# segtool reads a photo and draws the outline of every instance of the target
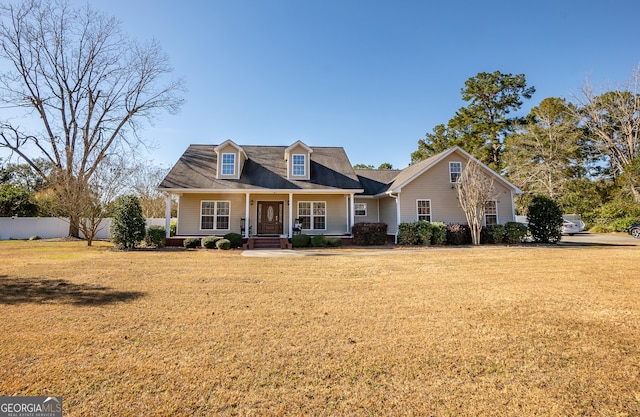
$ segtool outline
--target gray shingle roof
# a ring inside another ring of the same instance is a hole
[[[258,189],[271,190],[361,190],[362,186],[359,181],[343,148],[339,147],[312,147],[313,151],[310,157],[310,180],[295,180],[287,179],[287,166],[284,157],[286,146],[242,146],[248,157],[239,179],[216,179],[217,157],[215,150],[216,145],[190,145],[161,183],[158,189],[225,190],[254,190]]]

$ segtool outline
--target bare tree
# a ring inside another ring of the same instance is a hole
[[[166,204],[165,194],[158,191],[157,187],[166,175],[168,173],[168,169],[157,166],[149,162],[139,164],[135,170],[131,178],[132,182],[131,186],[135,194],[139,198],[144,218],[161,218],[165,216]],[[174,202],[172,200],[172,207]]]
[[[640,65],[626,84],[613,90],[599,94],[595,92],[593,87],[586,83],[577,99],[582,108],[582,118],[586,126],[596,137],[596,147],[607,159],[616,177],[623,176],[626,188],[636,202],[640,202],[640,179],[635,175],[623,175],[631,168],[638,165],[640,158]]]
[[[19,5],[3,4],[0,8],[0,57],[10,65],[10,71],[0,74],[0,102],[24,111],[38,120],[39,129],[28,129],[4,119],[0,127],[0,145],[16,154],[48,181],[52,180],[58,198],[72,208],[83,192],[90,190],[93,178],[115,148],[126,149],[131,155],[142,142],[139,132],[143,122],[148,121],[160,110],[176,112],[182,103],[183,81],[165,79],[171,72],[167,57],[156,42],[141,44],[126,37],[122,32],[119,22],[96,11],[89,6],[79,9],[72,8],[66,1],[26,0]],[[77,236],[81,221],[73,210],[69,210],[70,235]],[[35,158],[43,158],[54,165],[51,176],[39,169]]]
[[[496,198],[497,194],[495,190],[493,178],[488,175],[483,168],[480,163],[474,160],[469,160],[455,184],[458,194],[459,203],[464,212],[471,231],[472,241],[474,245],[480,245],[480,238],[485,212],[487,202]]]

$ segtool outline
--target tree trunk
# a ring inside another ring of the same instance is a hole
[[[70,215],[69,220],[69,224],[68,237],[79,238],[80,238],[79,227],[78,221],[80,220],[74,217],[76,216]]]

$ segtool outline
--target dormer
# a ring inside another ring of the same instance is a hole
[[[285,149],[285,159],[287,162],[287,179],[296,180],[310,180],[310,157],[313,150],[301,141],[297,141],[293,144]]]
[[[245,162],[248,158],[243,148],[239,146],[230,140],[227,140],[214,148],[217,156],[216,179],[239,179]]]

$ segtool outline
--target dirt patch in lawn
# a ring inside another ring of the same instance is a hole
[[[279,258],[247,258],[238,251],[204,251],[113,252],[105,242],[88,249],[80,242],[1,242],[0,247],[0,395],[62,395],[66,416],[103,415],[496,415],[501,416],[640,415],[640,251],[636,248],[537,249],[389,251],[389,255]]]

